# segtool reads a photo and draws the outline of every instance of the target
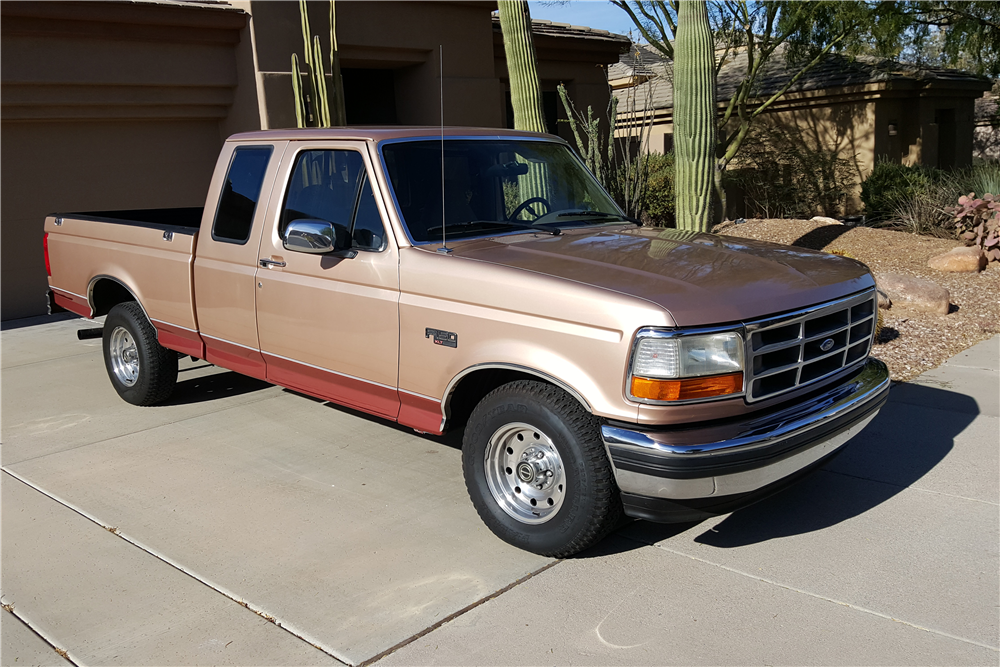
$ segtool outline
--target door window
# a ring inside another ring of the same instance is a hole
[[[381,250],[385,239],[384,229],[367,176],[364,161],[359,152],[351,150],[310,150],[299,153],[291,177],[279,224],[279,234],[282,238],[289,223],[299,219],[314,219],[332,223],[339,237],[349,235],[356,250]]]

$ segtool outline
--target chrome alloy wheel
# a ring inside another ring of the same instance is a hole
[[[130,387],[136,384],[139,373],[139,361],[137,347],[130,333],[124,328],[119,326],[112,331],[110,341],[110,351],[112,370],[119,381],[123,384]]]
[[[485,475],[491,492],[498,505],[509,515],[520,522],[528,524],[541,524],[553,518],[560,508],[565,497],[566,478],[561,458],[550,438],[538,429],[525,423],[510,423],[500,428],[491,437],[485,451]]]

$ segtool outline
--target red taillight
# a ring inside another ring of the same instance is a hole
[[[49,234],[47,232],[44,234],[43,241],[45,264],[46,271],[48,276],[51,277],[52,274],[50,264],[48,244],[48,238]]]

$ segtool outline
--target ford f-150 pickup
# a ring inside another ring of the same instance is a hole
[[[109,379],[123,400],[140,406],[162,402],[175,387],[179,356],[191,357],[433,434],[464,425],[462,459],[468,494],[484,522],[500,539],[536,553],[565,557],[596,543],[625,515],[656,521],[689,521],[728,512],[773,493],[832,457],[875,416],[888,394],[888,369],[868,355],[876,334],[876,284],[865,266],[851,259],[795,248],[704,234],[644,228],[624,216],[566,143],[554,136],[490,129],[395,128],[279,130],[234,135],[224,144],[203,208],[53,214],[44,221],[51,304],[89,318],[106,316],[101,336]]]

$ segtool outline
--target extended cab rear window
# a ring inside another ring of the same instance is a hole
[[[213,240],[231,243],[244,244],[249,239],[255,211],[259,198],[267,166],[273,150],[272,146],[238,147],[234,152],[220,199],[212,231]]]

